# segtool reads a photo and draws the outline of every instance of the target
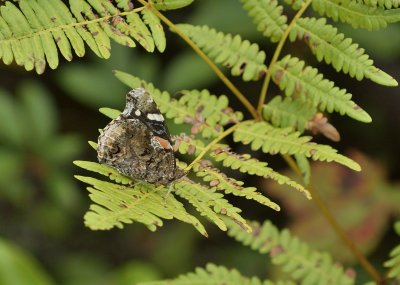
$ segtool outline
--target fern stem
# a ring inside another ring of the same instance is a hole
[[[380,274],[375,268],[368,260],[358,249],[351,239],[347,236],[343,229],[338,223],[334,217],[326,204],[322,199],[316,190],[311,182],[305,187],[310,191],[312,196],[313,200],[328,222],[336,233],[336,234],[349,249],[367,273],[379,284],[381,284],[382,278]],[[287,155],[283,155],[283,157],[289,166],[298,176],[302,177],[301,172],[299,168],[296,163],[291,156]]]
[[[281,53],[283,47],[290,32],[298,20],[302,15],[308,7],[311,4],[312,0],[308,0],[305,2],[303,2],[302,6],[294,17],[283,34],[276,48],[270,63],[268,67],[268,71],[264,80],[260,94],[259,100],[257,108],[257,112],[261,118],[262,107],[265,101],[268,89],[272,74],[272,68],[276,63]]]
[[[153,12],[174,32],[182,38],[215,73],[227,87],[240,101],[255,119],[260,119],[259,114],[254,107],[232,82],[228,79],[206,54],[188,37],[173,23],[160,12],[156,8],[151,7]],[[144,5],[150,4],[143,0],[137,0]]]
[[[223,132],[216,138],[206,146],[196,158],[185,168],[185,172],[186,172],[190,171],[197,162],[201,160],[212,147],[219,142],[224,138],[233,133],[235,129],[239,126],[239,123],[237,123]]]

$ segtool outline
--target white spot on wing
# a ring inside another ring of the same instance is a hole
[[[140,116],[141,114],[140,110],[136,110],[135,113],[136,116]]]
[[[147,113],[147,118],[150,120],[162,122],[164,121],[164,117],[160,114],[153,114],[149,113],[148,115]]]

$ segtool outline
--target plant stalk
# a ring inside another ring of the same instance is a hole
[[[277,61],[281,53],[283,47],[290,32],[298,20],[303,14],[310,4],[311,4],[312,0],[308,0],[302,4],[302,6],[293,18],[287,28],[284,32],[276,48],[270,63],[268,67],[268,71],[262,86],[260,94],[257,108],[257,112],[261,118],[262,108],[266,97],[269,85],[271,79],[272,73],[273,68]]]

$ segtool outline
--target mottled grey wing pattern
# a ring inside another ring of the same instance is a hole
[[[143,180],[150,183],[166,185],[183,176],[183,171],[176,167],[175,158],[168,130],[165,125],[164,119],[149,93],[142,88],[138,88],[131,91],[127,94],[127,98],[126,107],[119,117],[110,122],[103,130],[103,133],[99,136],[97,150],[99,162],[114,167],[122,174],[137,180]]]

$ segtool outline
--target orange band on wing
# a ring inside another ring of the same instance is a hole
[[[172,147],[169,141],[157,136],[154,136],[154,138],[158,141],[162,148],[167,149],[172,149]]]

